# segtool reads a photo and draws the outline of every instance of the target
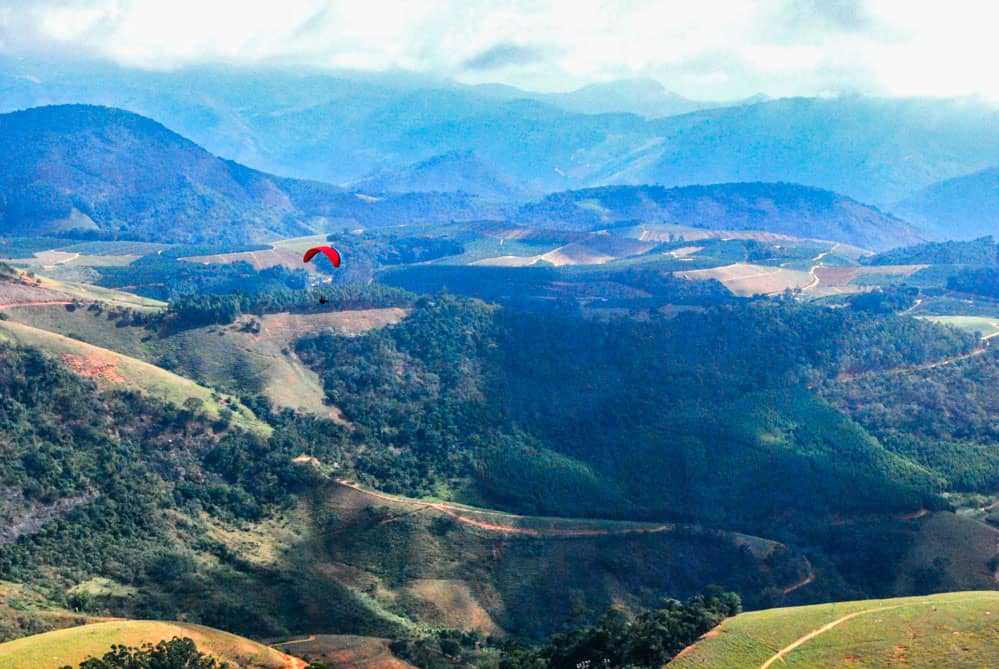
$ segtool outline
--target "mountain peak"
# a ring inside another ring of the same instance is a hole
[[[527,191],[478,155],[474,150],[460,149],[433,156],[396,170],[383,170],[350,185],[352,189],[374,193],[437,192],[462,192],[492,201],[513,201],[527,199]]]

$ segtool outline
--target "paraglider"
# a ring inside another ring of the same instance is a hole
[[[335,248],[328,246],[319,246],[307,250],[304,255],[303,262],[307,263],[320,253],[324,254],[332,264],[334,268],[338,268],[341,263],[341,257],[339,253]],[[320,296],[319,303],[324,306],[328,301],[325,296]]]
[[[341,258],[339,252],[335,249],[329,246],[319,246],[307,250],[304,255],[303,262],[307,263],[321,252],[327,257],[335,268],[339,267],[341,263]]]

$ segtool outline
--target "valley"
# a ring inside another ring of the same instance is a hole
[[[569,90],[586,60],[566,45],[442,40],[449,53],[432,74],[395,68],[424,66],[441,46],[426,42],[417,58],[405,39],[383,64],[356,69],[374,38],[319,39],[348,7],[323,9],[286,35],[232,41],[232,62],[110,60],[23,53],[8,37],[49,10],[7,13],[0,4],[0,492],[0,668],[252,667],[262,669],[684,669],[862,666],[983,667],[999,664],[999,186],[999,108],[990,96],[904,96],[870,81],[845,94],[848,71],[816,64],[829,78],[804,94],[734,94],[748,66],[731,70],[710,48],[688,79],[731,91],[719,98],[677,95],[644,70],[658,46]],[[809,29],[770,17],[752,58],[781,64],[788,87],[803,76],[797,40],[831,30],[859,43],[881,28],[862,5],[830,13]],[[491,80],[561,61],[559,89],[534,91]],[[656,46],[690,28],[654,12],[628,29],[654,24]],[[519,8],[476,29],[536,26]],[[295,58],[268,60],[268,44],[302,39]],[[401,7],[376,21],[387,37],[406,28]],[[92,34],[132,25],[97,13]],[[71,14],[46,26],[84,24],[85,15]],[[296,64],[322,51],[323,67]],[[261,59],[237,65],[252,45]],[[821,10],[800,7],[798,22]]]

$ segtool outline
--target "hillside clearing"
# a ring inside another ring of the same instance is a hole
[[[111,306],[123,307],[145,312],[158,311],[167,307],[166,303],[161,301],[143,297],[119,290],[89,284],[70,281],[62,281],[40,276],[39,278],[43,287],[52,289],[86,301],[95,301],[104,302]]]
[[[69,311],[63,307],[69,302],[46,302],[29,308],[24,302],[8,307],[11,319],[30,327],[86,342],[155,364],[165,355],[180,356],[187,363],[171,368],[206,385],[231,390],[237,365],[250,372],[259,384],[259,391],[278,407],[299,410],[344,422],[337,408],[325,403],[325,395],[317,374],[302,363],[294,352],[293,343],[296,339],[328,329],[351,336],[396,323],[405,318],[409,311],[399,308],[392,308],[301,314],[281,313],[258,316],[245,315],[229,326],[210,326],[185,330],[165,337],[153,336],[145,329],[134,327],[117,327],[117,323],[83,309]],[[259,324],[259,333],[246,329],[252,320]]]
[[[315,634],[302,639],[296,639],[272,645],[273,647],[293,651],[298,655],[311,661],[318,661],[330,664],[338,669],[414,669],[412,665],[394,656],[389,649],[390,640],[382,638],[347,635]]]
[[[978,333],[982,339],[989,339],[999,335],[999,319],[981,316],[917,316],[920,318],[944,325],[948,325],[962,330],[967,332]]]
[[[246,262],[253,266],[258,271],[277,266],[281,266],[291,269],[303,269],[310,272],[317,272],[315,265],[303,263],[302,256],[299,252],[286,248],[273,248],[263,250],[184,257],[179,259],[187,262],[207,264],[230,264],[238,262]]]

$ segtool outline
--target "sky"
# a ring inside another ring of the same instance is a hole
[[[999,102],[999,38],[999,4],[985,0],[755,0],[551,0],[353,0],[0,0],[0,53],[10,56],[47,56],[106,59],[122,65],[150,69],[169,69],[209,63],[258,64],[365,70],[410,70],[470,83],[504,83],[535,91],[565,91],[592,83],[628,78],[654,79],[673,92],[695,99],[730,100],[760,93],[776,96],[854,93],[890,96],[981,96]]]

